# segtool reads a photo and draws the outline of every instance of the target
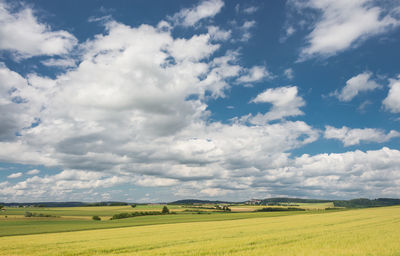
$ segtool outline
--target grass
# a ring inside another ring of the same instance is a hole
[[[76,255],[187,255],[191,256],[208,255],[319,255],[400,255],[400,207],[383,207],[358,210],[341,211],[322,214],[304,214],[281,216],[270,218],[263,216],[252,218],[216,221],[212,222],[203,219],[199,222],[152,225],[145,226],[59,233],[4,237],[0,238],[0,255]],[[241,214],[211,214],[206,216],[233,216]]]

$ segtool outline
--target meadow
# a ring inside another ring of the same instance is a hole
[[[200,214],[182,214],[138,217],[113,221],[92,221],[93,225],[104,225],[112,222],[112,227],[100,227],[96,230],[61,232],[27,235],[10,235],[5,231],[0,239],[0,255],[159,255],[400,255],[400,206],[335,211],[275,212],[222,213]],[[30,225],[37,220],[24,220],[12,220],[13,221],[29,221],[20,225],[26,229],[34,228]],[[1,220],[1,230],[12,231],[15,227],[4,226],[9,220]],[[121,225],[133,225],[129,227],[117,227],[116,224]],[[143,220],[142,225],[134,225],[139,223]],[[46,220],[51,223],[55,220]],[[64,218],[53,218],[61,220]]]

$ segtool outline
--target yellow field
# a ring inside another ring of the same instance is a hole
[[[400,207],[386,207],[328,213],[324,214],[308,214],[268,218],[258,218],[228,221],[190,223],[170,224],[135,227],[72,232],[4,237],[0,238],[0,254],[9,256],[16,255],[400,255]]]

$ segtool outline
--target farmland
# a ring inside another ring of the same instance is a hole
[[[0,214],[0,236],[34,234],[59,232],[98,229],[124,227],[150,225],[175,223],[196,222],[230,220],[266,217],[272,217],[297,214],[303,214],[306,212],[272,212],[268,213],[260,212],[252,212],[260,207],[256,206],[250,207],[246,206],[237,206],[240,210],[236,213],[226,213],[209,209],[200,209],[200,207],[186,206],[168,206],[172,211],[179,214],[159,215],[145,216],[109,221],[110,217],[115,213],[142,211],[161,211],[163,205],[143,205],[143,206],[132,208],[129,206],[82,207],[38,208],[34,207],[30,208],[8,208],[6,213]],[[27,211],[39,214],[49,214],[55,216],[50,218],[34,217],[26,218],[23,214]],[[90,218],[93,214],[101,217],[102,221],[94,221]],[[211,205],[204,205],[203,208],[211,208]],[[319,213],[317,211],[312,213]]]
[[[18,215],[10,215],[7,219],[1,218],[0,255],[400,255],[400,244],[397,239],[400,235],[400,206],[336,211],[310,210],[299,212],[257,212],[194,214],[182,213],[167,215],[146,216],[117,220],[92,221],[87,218],[56,217],[52,218],[25,218]],[[83,215],[88,209],[74,209]],[[101,209],[92,209],[91,215]],[[68,209],[62,210],[69,215]]]

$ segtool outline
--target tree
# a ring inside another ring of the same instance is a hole
[[[224,211],[231,212],[231,209],[227,206],[223,206],[223,208],[222,208]]]
[[[98,221],[100,221],[102,219],[98,216],[93,216],[92,219]]]
[[[134,208],[138,205],[135,204],[132,204],[131,207]]]
[[[164,206],[162,210],[162,214],[168,214],[170,212],[167,206]]]

